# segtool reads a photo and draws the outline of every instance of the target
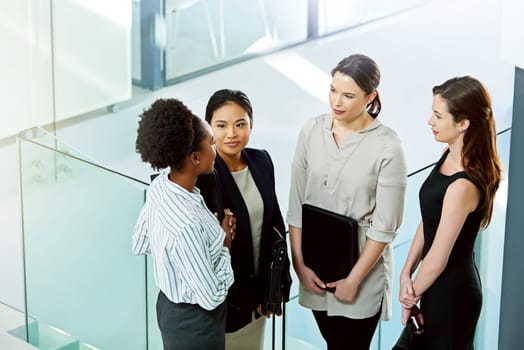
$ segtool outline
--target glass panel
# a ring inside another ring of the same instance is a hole
[[[287,303],[286,332],[286,348],[292,350],[297,350],[301,349],[308,350],[319,350],[325,348],[325,343],[320,333],[311,311],[298,304],[298,295],[296,295]],[[293,283],[299,283],[296,278]]]
[[[147,308],[148,312],[147,316],[148,320],[148,350],[162,350],[163,348],[162,340],[158,326],[156,314],[156,303],[159,291],[159,289],[155,283],[153,267],[153,262],[152,258],[148,254],[147,259]]]
[[[65,157],[69,156],[76,157],[86,161],[93,162],[92,158],[88,157],[86,154],[71,146],[63,141],[59,141],[52,133],[52,132],[40,127],[34,127],[20,132],[19,136],[22,140],[33,142],[37,144],[51,149],[57,151],[56,153],[50,153],[52,160],[60,156]]]
[[[373,20],[414,6],[429,1],[427,0],[399,0],[395,1],[379,0],[318,0],[318,14],[319,34],[320,36]]]
[[[190,0],[166,0],[166,37],[165,68],[166,80],[171,80],[177,77],[244,56],[259,54],[305,40],[307,36],[307,1],[295,0],[282,1],[276,0],[214,0],[206,1]],[[293,16],[288,15],[293,12]]]
[[[100,349],[144,349],[146,345],[145,259],[131,255],[131,236],[136,219],[143,203],[146,185],[134,180],[100,168],[70,155],[75,152],[41,130],[33,130],[25,133],[19,138],[25,258],[26,296],[26,310],[29,317],[38,323],[38,332],[30,332],[30,343],[42,345],[47,342],[54,342],[46,348],[55,348],[57,342],[85,343]],[[56,150],[69,150],[68,154]],[[64,332],[70,337],[61,337]]]

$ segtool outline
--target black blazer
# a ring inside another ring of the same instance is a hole
[[[242,196],[228,168],[218,154],[215,161],[215,166],[222,192],[224,208],[230,208],[236,218],[236,234],[230,250],[235,281],[229,291],[227,299],[228,305],[226,332],[230,332],[240,329],[251,321],[252,314],[256,307],[263,302],[265,289],[269,288],[269,274],[272,244],[280,237],[273,231],[273,226],[285,235],[285,228],[276,195],[273,163],[267,151],[245,148],[241,154],[247,163],[250,172],[263,200],[264,211],[260,247],[259,276],[254,275],[252,235],[247,208]],[[290,278],[284,291],[285,300],[289,300],[289,291],[291,283]],[[289,265],[284,274],[289,275]]]

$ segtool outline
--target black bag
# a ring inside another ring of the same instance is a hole
[[[286,286],[291,284],[291,278],[289,274],[289,268],[290,264],[287,252],[287,247],[286,238],[273,226],[274,230],[279,237],[278,240],[273,243],[271,254],[271,259],[268,286],[269,287],[265,289],[264,302],[262,306],[263,313],[271,312],[280,316],[282,313],[282,303],[287,301],[288,297],[282,292]]]
[[[403,329],[397,341],[393,347],[392,350],[407,350],[411,349],[411,347],[413,336],[413,330],[410,324],[407,324]]]

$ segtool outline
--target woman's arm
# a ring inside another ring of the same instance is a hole
[[[292,260],[294,268],[303,286],[308,290],[319,294],[324,293],[325,284],[318,277],[313,271],[304,264],[301,246],[302,242],[302,229],[291,225],[289,225],[289,229],[291,245],[292,255]]]
[[[435,237],[430,249],[421,264],[413,284],[414,291],[416,296],[421,296],[434,282],[446,267],[450,254],[465,221],[468,215],[476,209],[481,197],[479,189],[470,181],[466,179],[458,179],[449,186],[444,197],[441,217]]]
[[[422,255],[424,243],[423,228],[423,222],[421,221],[418,226],[403,268],[400,275],[399,299],[403,307],[409,310],[417,303],[420,297],[415,295],[413,288],[413,283],[411,277],[419,263]]]
[[[170,254],[174,257],[173,262],[175,269],[191,292],[195,301],[203,308],[207,310],[213,310],[224,301],[227,295],[229,287],[233,284],[233,274],[230,255],[228,250],[224,245],[224,237],[226,234],[219,225],[208,225],[205,227],[201,224],[191,224],[183,228],[176,238],[173,243],[168,245],[170,249]],[[213,242],[209,239],[209,235],[204,231],[207,229],[212,229]]]
[[[310,120],[302,129],[299,135],[291,168],[291,178],[287,219],[289,227],[292,255],[292,260],[295,271],[305,289],[320,294],[325,293],[322,288],[326,286],[311,269],[305,266],[302,253],[302,205],[305,201],[306,193],[306,186],[308,182],[308,162],[307,157],[309,145],[309,134],[314,124],[314,120]]]
[[[345,302],[352,302],[355,298],[358,292],[359,287],[362,282],[381,257],[387,245],[387,243],[378,242],[368,238],[357,262],[352,269],[347,278],[334,282],[328,283],[327,286],[331,288],[336,286],[335,297],[339,300]]]
[[[134,232],[132,238],[132,250],[133,254],[138,255],[144,255],[151,254],[151,250],[149,236],[149,228],[148,219],[150,215],[152,215],[151,211],[155,209],[151,209],[151,198],[147,197],[146,201],[142,209],[135,225]]]

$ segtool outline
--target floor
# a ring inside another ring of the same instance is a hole
[[[435,143],[426,122],[431,111],[431,87],[451,77],[469,74],[479,78],[491,92],[499,131],[510,127],[513,90],[513,67],[501,59],[499,51],[499,3],[495,0],[434,1],[434,2],[403,13],[267,56],[243,62],[201,77],[146,94],[138,90],[134,99],[121,105],[118,112],[108,114],[104,111],[97,111],[62,124],[57,131],[58,138],[100,164],[142,180],[147,180],[151,171],[139,158],[134,149],[138,114],[158,97],[176,97],[185,102],[197,115],[202,116],[207,99],[216,90],[224,87],[244,90],[252,100],[254,108],[254,129],[249,146],[267,149],[273,157],[277,178],[277,191],[285,213],[290,172],[289,165],[298,131],[305,120],[327,110],[327,94],[330,80],[329,71],[342,57],[352,53],[364,53],[375,59],[382,71],[382,81],[379,88],[383,106],[380,117],[383,122],[397,131],[403,142],[410,172],[416,171],[436,159],[443,145]],[[18,186],[17,146],[14,139],[0,140],[0,285],[0,301],[23,310],[23,280],[20,213]]]
[[[2,349],[11,350],[36,350],[37,348],[23,341],[22,340],[5,332],[23,326],[25,322],[24,314],[23,313],[8,306],[4,304],[0,303],[0,345]]]

